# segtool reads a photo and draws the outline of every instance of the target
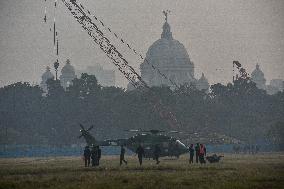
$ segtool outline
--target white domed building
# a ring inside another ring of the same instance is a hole
[[[72,80],[76,78],[75,71],[74,67],[71,64],[69,59],[67,59],[66,63],[62,69],[61,72],[60,80],[62,88],[63,87],[66,91],[66,88],[70,86],[71,84],[72,86]]]
[[[255,69],[251,74],[251,78],[254,83],[256,83],[257,88],[265,90],[266,88],[266,80],[264,76],[264,74],[260,68],[261,67],[257,64]]]
[[[166,18],[163,27],[163,31],[160,38],[151,45],[146,54],[146,57],[144,61],[140,66],[142,79],[150,86],[159,86],[163,85],[170,86],[172,89],[176,87],[168,80],[170,79],[178,85],[181,85],[187,83],[191,83],[195,81],[194,76],[194,65],[189,56],[188,53],[183,44],[173,38],[170,25],[167,20],[167,14],[165,13]],[[164,74],[168,79],[165,79],[160,73]],[[153,69],[152,66],[159,69],[160,74],[157,69]]]
[[[42,82],[41,80],[40,86],[44,93],[47,93],[48,89],[47,88],[47,80],[52,79],[54,79],[54,75],[51,73],[50,69],[51,68],[47,66],[46,69],[46,70],[41,77],[42,77]]]

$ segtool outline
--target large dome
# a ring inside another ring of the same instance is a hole
[[[170,66],[184,66],[193,65],[190,60],[189,56],[186,49],[185,49],[184,45],[177,40],[171,39],[169,40],[165,38],[161,38],[152,44],[148,50],[147,54],[146,55],[146,59],[154,65],[159,67]]]
[[[162,29],[163,29],[161,36],[161,38],[154,42],[149,48],[146,54],[146,57],[144,61],[140,66],[142,79],[150,86],[157,86],[166,85],[171,87],[175,87],[186,83],[190,83],[194,81],[194,66],[190,59],[186,49],[183,44],[173,38],[170,25],[167,21],[167,15],[166,14],[166,19]]]

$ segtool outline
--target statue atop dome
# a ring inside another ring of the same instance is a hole
[[[167,11],[163,11],[163,13],[165,16],[165,20],[167,23],[168,19],[168,14],[172,11],[169,10],[165,10]]]
[[[163,26],[163,31],[161,35],[161,37],[162,39],[173,40],[172,34],[170,26],[168,22],[168,14],[171,12],[168,10],[164,11],[163,10],[163,14],[165,15],[165,22]]]

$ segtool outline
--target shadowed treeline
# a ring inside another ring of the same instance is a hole
[[[48,80],[48,94],[44,96],[39,86],[32,86],[28,83],[17,83],[0,88],[0,144],[38,144],[61,145],[83,142],[77,138],[79,134],[79,123],[86,125],[94,125],[93,133],[98,139],[115,138],[123,138],[131,135],[123,130],[135,128],[171,130],[171,128],[162,120],[149,103],[150,96],[147,92],[133,91],[126,91],[120,88],[112,87],[103,87],[98,84],[94,75],[82,74],[81,79],[75,79],[70,87],[66,91],[60,86],[60,81]],[[166,87],[154,87],[153,91],[159,96],[164,104],[174,111],[183,128],[178,129],[188,133],[197,132],[218,132],[239,139],[247,143],[271,143],[278,145],[283,150],[284,92],[273,95],[267,95],[265,91],[259,89],[248,79],[240,79],[226,85],[218,84],[212,85],[209,93],[197,90],[194,85],[185,85],[174,91]]]

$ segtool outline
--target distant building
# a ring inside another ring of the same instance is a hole
[[[270,85],[275,87],[279,89],[279,91],[282,91],[284,88],[283,83],[284,81],[281,79],[273,79],[270,81]]]
[[[42,76],[42,79],[40,85],[40,86],[44,93],[47,93],[48,92],[47,85],[47,80],[52,79],[54,79],[54,75],[51,73],[50,69],[51,68],[47,66],[46,69],[46,71],[42,74],[41,78]]]
[[[251,78],[254,83],[256,83],[257,88],[265,90],[266,88],[266,80],[264,76],[264,74],[261,70],[259,65],[257,64],[255,69],[251,74]]]
[[[97,79],[99,84],[103,86],[115,86],[115,71],[113,70],[107,70],[103,69],[103,67],[99,65],[95,65],[97,66],[88,66],[86,70],[79,70],[78,69],[77,74],[81,76],[82,73],[86,73],[90,75],[95,75]]]
[[[210,86],[207,79],[202,72],[202,75],[200,79],[196,81],[196,88],[201,91],[204,91],[209,92],[209,88]]]
[[[267,94],[271,95],[275,94],[280,91],[283,91],[284,87],[284,81],[281,79],[273,79],[271,80],[269,85],[266,85],[266,80],[264,74],[261,70],[259,65],[257,63],[256,68],[251,74],[251,77],[252,81],[256,83],[256,86],[260,89],[266,90]]]
[[[72,80],[76,78],[75,71],[74,67],[71,64],[69,59],[68,58],[64,67],[63,67],[61,71],[60,82],[62,87],[66,90],[66,88],[70,86],[71,84],[72,86]]]
[[[194,76],[194,65],[190,58],[186,49],[183,44],[173,38],[170,26],[167,19],[167,14],[165,13],[166,18],[162,30],[161,38],[154,42],[149,48],[146,54],[146,57],[144,61],[140,66],[141,74],[142,79],[150,86],[160,86],[164,85],[166,86],[170,86],[171,90],[175,88],[173,82],[178,85],[188,84],[197,82]],[[200,89],[204,89],[209,90],[209,85],[208,81],[203,75],[198,86]],[[132,90],[132,86],[128,85],[128,90]],[[153,67],[158,68],[153,70]]]
[[[284,81],[281,79],[273,79],[270,81],[270,85],[267,86],[267,93],[271,95],[275,94],[281,91],[283,91],[284,85],[283,87],[283,83]]]

